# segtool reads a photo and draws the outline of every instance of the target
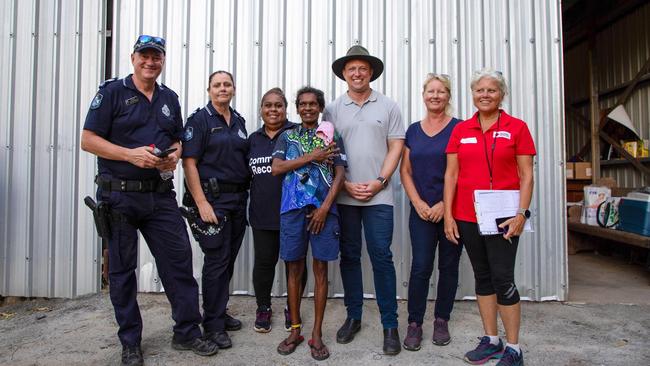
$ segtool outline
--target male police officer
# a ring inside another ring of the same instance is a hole
[[[87,115],[81,139],[81,148],[98,156],[97,200],[107,202],[110,208],[111,230],[109,242],[109,267],[110,295],[119,327],[118,336],[122,344],[122,365],[141,365],[143,361],[141,347],[142,321],[136,299],[137,285],[135,271],[137,264],[137,229],[141,232],[155,258],[158,271],[172,308],[172,317],[175,321],[172,347],[179,350],[191,350],[200,355],[209,356],[218,353],[218,346],[212,341],[203,339],[199,326],[201,319],[198,303],[198,286],[192,274],[192,254],[186,228],[177,205],[169,172],[173,172],[181,154],[182,117],[177,95],[165,86],[155,82],[163,69],[165,58],[165,39],[143,35],[135,43],[131,59],[134,71],[124,79],[107,81],[101,84]],[[166,157],[158,157],[156,153],[169,148],[177,148]]]
[[[346,149],[348,166],[344,188],[337,200],[341,219],[340,260],[341,275],[345,293],[345,303],[347,310],[347,319],[337,333],[337,343],[350,343],[360,328],[363,300],[362,272],[360,259],[362,242],[361,233],[363,227],[368,252],[372,263],[376,295],[384,331],[384,354],[394,355],[400,352],[401,346],[397,329],[396,276],[390,247],[392,242],[393,226],[393,191],[388,182],[399,162],[404,141],[404,129],[400,109],[396,103],[380,93],[370,88],[370,82],[379,77],[384,69],[383,62],[378,58],[370,55],[364,47],[357,45],[350,48],[346,55],[333,62],[332,69],[336,76],[347,82],[348,90],[327,106],[323,114],[323,120],[332,121],[341,135]]]

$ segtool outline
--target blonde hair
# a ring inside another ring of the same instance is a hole
[[[444,74],[428,73],[425,78],[422,89],[423,95],[426,91],[427,86],[431,81],[436,80],[440,82],[445,88],[449,94],[450,101],[452,97],[451,88],[451,83],[449,75]],[[447,115],[451,115],[452,109],[451,103],[448,102],[445,108],[445,112]]]

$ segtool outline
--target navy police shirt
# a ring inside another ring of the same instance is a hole
[[[197,167],[200,179],[204,181],[215,177],[221,182],[232,184],[245,184],[249,182],[250,176],[247,159],[248,153],[248,144],[244,118],[239,115],[234,109],[230,108],[231,116],[230,125],[227,124],[223,116],[216,111],[212,104],[208,103],[205,107],[194,112],[187,120],[183,137],[183,158],[191,157],[197,159]]]
[[[181,111],[177,94],[162,84],[156,84],[151,101],[136,88],[132,80],[132,74],[120,80],[113,79],[103,82],[91,104],[84,125],[84,129],[94,132],[99,136],[116,145],[127,148],[135,148],[152,145],[164,150],[182,137],[183,128]],[[115,178],[136,180],[159,179],[159,173],[155,168],[144,169],[125,161],[116,161],[98,157],[98,169],[100,175],[109,175]]]
[[[248,162],[252,176],[250,190],[249,219],[251,227],[255,229],[266,230],[280,230],[280,201],[282,193],[282,181],[285,175],[277,176],[271,175],[272,155],[276,142],[280,135],[287,129],[298,126],[294,123],[286,121],[281,129],[271,139],[267,134],[263,126],[249,136],[249,145],[250,149]]]

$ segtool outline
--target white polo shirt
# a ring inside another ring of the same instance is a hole
[[[395,102],[382,94],[372,90],[371,95],[360,107],[348,96],[347,92],[338,97],[335,101],[327,105],[323,113],[323,120],[332,122],[342,137],[346,152],[348,167],[346,171],[346,180],[357,183],[371,181],[378,177],[388,150],[387,139],[404,139],[405,133],[401,111]],[[360,206],[365,206],[382,204],[393,205],[394,201],[392,185],[389,184],[385,189],[381,191],[368,202],[360,201],[349,196],[345,190],[341,190],[337,202],[341,204]]]

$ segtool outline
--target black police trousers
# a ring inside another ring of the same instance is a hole
[[[226,219],[222,228],[217,235],[198,234],[199,244],[204,254],[204,261],[201,278],[203,305],[203,328],[206,333],[220,332],[225,330],[225,314],[229,296],[229,286],[234,270],[234,265],[244,237],[247,223],[245,211],[245,198],[243,204],[236,207],[225,207],[212,201],[211,204],[219,221]]]
[[[141,344],[142,320],[136,297],[137,291],[136,271],[138,260],[138,230],[141,232],[155,260],[156,267],[172,309],[174,339],[181,342],[191,340],[202,335],[199,326],[201,319],[198,303],[198,286],[192,272],[192,253],[185,223],[180,214],[173,190],[164,193],[152,192],[143,193],[135,192],[102,191],[98,189],[97,198],[108,202],[111,210],[125,216],[128,220],[113,220],[109,247],[109,268],[110,296],[119,328],[118,336],[122,345],[132,346]]]

